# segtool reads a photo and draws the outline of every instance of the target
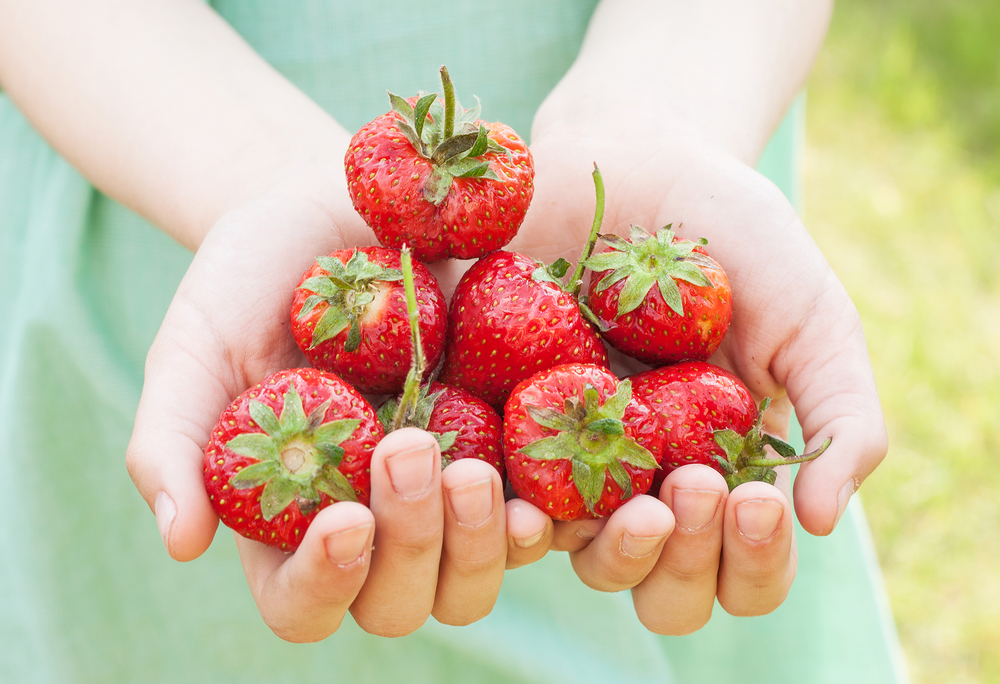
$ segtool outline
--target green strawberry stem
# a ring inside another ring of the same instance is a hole
[[[595,216],[588,239],[581,257],[578,262],[572,277],[567,286],[568,290],[578,299],[582,288],[582,279],[585,268],[585,262],[593,253],[603,220],[605,205],[605,192],[602,175],[595,161],[592,175],[594,180],[596,196]]]
[[[411,338],[413,350],[412,362],[404,386],[398,409],[394,418],[393,429],[398,429],[411,423],[417,404],[419,391],[425,364],[419,330],[419,312],[416,296],[412,264],[412,257],[409,247],[404,245],[401,251],[401,263],[408,316],[411,332]]]
[[[455,98],[454,87],[447,69],[443,64],[440,69],[441,78],[443,89],[445,105],[444,135],[444,139],[450,138],[453,134],[454,130],[455,108]]]
[[[387,433],[406,427],[416,427],[426,430],[436,403],[442,392],[428,394],[432,380],[421,386],[425,362],[423,355],[419,324],[419,312],[412,270],[412,256],[408,246],[404,246],[401,252],[401,263],[413,351],[411,364],[401,395],[397,398],[390,398],[378,409],[378,417]],[[430,432],[438,442],[441,452],[445,453],[455,442],[458,432],[451,431],[444,433]]]
[[[821,455],[829,447],[832,442],[832,438],[827,438],[819,448],[811,452],[791,458],[765,459],[751,459],[746,461],[746,466],[755,467],[772,468],[777,466],[798,464],[810,461]]]

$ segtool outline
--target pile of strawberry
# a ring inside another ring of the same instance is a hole
[[[221,522],[248,537],[292,552],[317,512],[335,501],[369,502],[371,453],[385,433],[406,426],[419,426],[437,437],[445,466],[456,459],[479,458],[494,466],[516,494],[560,521],[606,516],[629,499],[658,486],[668,472],[689,463],[708,464],[723,473],[731,488],[750,480],[774,482],[776,466],[815,458],[827,447],[798,458],[791,447],[762,430],[768,398],[758,405],[737,376],[706,361],[720,346],[732,318],[732,295],[725,272],[705,251],[706,242],[681,239],[667,226],[653,234],[633,226],[629,238],[599,234],[605,197],[599,170],[593,170],[598,205],[589,239],[571,276],[565,259],[546,266],[526,255],[503,250],[519,229],[533,194],[533,161],[526,145],[507,125],[479,120],[479,106],[467,111],[457,101],[445,67],[441,70],[444,99],[432,94],[406,99],[390,94],[391,111],[363,127],[353,138],[344,162],[353,203],[383,246],[340,250],[318,258],[294,291],[290,315],[292,335],[312,367],[279,371],[240,396],[223,412],[205,450],[205,484]],[[426,264],[449,258],[474,259],[449,304]],[[654,369],[621,380],[610,369],[606,343]],[[376,411],[365,395],[391,395]],[[584,275],[590,270],[589,290],[582,295]],[[608,249],[593,255],[598,238]],[[767,457],[765,446],[773,447],[780,458]]]

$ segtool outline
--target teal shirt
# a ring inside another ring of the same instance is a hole
[[[46,145],[5,97],[0,93],[0,473],[0,681],[6,684],[286,682],[616,682],[900,682],[897,645],[861,508],[855,500],[835,534],[820,540],[798,531],[801,569],[787,601],[772,615],[734,619],[717,607],[710,625],[692,636],[673,638],[651,635],[636,620],[628,593],[606,594],[589,590],[575,577],[565,554],[553,553],[535,565],[508,572],[495,610],[485,620],[461,629],[430,621],[408,638],[384,639],[364,634],[348,617],[340,631],[320,644],[296,645],[280,641],[264,626],[247,588],[231,535],[223,528],[207,554],[188,564],[173,563],[164,552],[153,518],[132,484],[122,463],[141,387],[144,357],[191,256],[168,237],[97,191]],[[437,67],[447,63],[462,97],[478,94],[490,115],[527,136],[535,109],[574,60],[595,2],[514,0],[503,3],[452,2],[442,11],[427,11],[418,3],[222,0],[213,4],[264,57],[351,131],[387,109],[386,91],[436,90]],[[797,103],[762,158],[760,169],[797,202],[795,159],[802,127],[802,102]]]

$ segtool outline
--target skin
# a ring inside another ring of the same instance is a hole
[[[822,457],[802,467],[793,494],[785,473],[775,487],[754,482],[727,494],[721,475],[694,465],[671,473],[660,492],[635,498],[606,520],[554,525],[542,512],[521,500],[503,501],[497,472],[483,462],[459,461],[440,472],[438,447],[419,429],[393,433],[378,446],[373,463],[371,510],[345,502],[323,510],[291,557],[240,537],[237,542],[250,588],[264,621],[284,640],[314,642],[336,632],[348,610],[363,630],[397,636],[416,630],[430,615],[447,624],[468,624],[490,613],[505,570],[534,562],[551,550],[567,550],[582,581],[600,591],[631,589],[638,618],[653,632],[682,635],[706,623],[715,600],[736,616],[767,613],[782,603],[796,571],[791,504],[808,533],[832,532],[851,494],[886,454],[885,430],[857,311],[790,206],[775,187],[751,169],[767,139],[803,82],[824,35],[831,3],[718,1],[701,3],[606,0],[599,7],[577,61],[539,110],[530,136],[536,163],[536,196],[512,248],[545,260],[576,257],[593,216],[592,164],[599,162],[609,191],[604,229],[624,234],[630,222],[653,228],[672,222],[685,237],[708,237],[712,254],[730,274],[738,315],[715,361],[736,371],[756,395],[774,397],[767,428],[783,436],[794,404],[810,450],[830,436],[834,443]],[[371,242],[371,235],[352,210],[340,165],[350,134],[265,63],[213,12],[197,0],[149,0],[145,3],[0,0],[0,84],[38,130],[97,187],[142,214],[196,253],[147,358],[145,383],[126,460],[132,480],[153,511],[168,554],[182,562],[207,550],[218,524],[201,483],[201,451],[218,413],[238,394],[270,373],[305,362],[284,327],[292,289],[315,255]],[[447,296],[465,266],[445,263],[435,268]]]

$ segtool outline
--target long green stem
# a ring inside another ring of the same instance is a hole
[[[445,117],[443,139],[448,140],[453,135],[455,114],[455,100],[454,87],[446,66],[442,65],[440,71],[444,94]]]
[[[398,410],[394,418],[394,431],[410,424],[417,406],[419,391],[425,364],[422,349],[419,327],[419,311],[416,297],[411,254],[409,247],[405,245],[401,251],[401,266],[403,273],[404,285],[413,351],[413,359],[405,383]]]
[[[575,296],[579,296],[582,286],[582,279],[585,268],[584,263],[591,255],[595,247],[597,238],[603,221],[605,206],[605,192],[602,175],[595,162],[592,175],[594,180],[596,196],[596,204],[594,221],[586,244],[583,253],[578,262],[572,277],[568,284],[569,291]]]
[[[815,451],[791,458],[769,459],[753,459],[746,461],[745,465],[751,467],[765,467],[770,468],[801,463],[813,460],[822,454],[829,447],[832,442],[832,438],[827,438],[823,444]]]

